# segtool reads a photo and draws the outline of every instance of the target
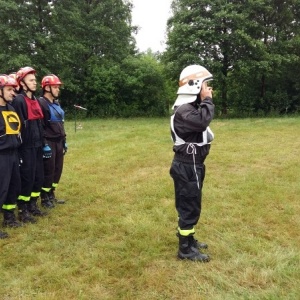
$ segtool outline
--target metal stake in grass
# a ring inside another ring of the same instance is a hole
[[[83,106],[75,105],[74,104],[75,110],[75,132],[76,134],[77,124],[77,109],[79,109],[87,111],[87,108],[81,107]]]

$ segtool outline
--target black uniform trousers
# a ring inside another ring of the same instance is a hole
[[[16,205],[16,201],[21,189],[21,183],[19,165],[19,158],[17,149],[13,150],[8,150],[0,151],[0,174],[1,172],[0,179],[0,207],[7,210],[14,209]]]
[[[44,177],[43,188],[52,188],[54,183],[56,186],[59,182],[63,169],[63,163],[64,159],[63,150],[64,152],[63,146],[63,142],[62,140],[55,142],[57,141],[53,141],[47,140],[48,144],[52,151],[52,153],[51,158],[45,158],[44,161]]]
[[[20,166],[21,182],[21,192],[19,198],[19,200],[29,201],[30,196],[32,196],[32,193],[39,194],[41,190],[44,178],[43,156],[43,152],[42,147],[24,148],[19,148],[19,152],[22,162]]]
[[[203,182],[205,177],[205,164],[189,164],[173,160],[170,170],[170,174],[173,179],[174,183],[175,191],[175,206],[178,213],[179,218],[178,223],[179,229],[184,230],[189,230],[193,229],[198,222],[201,213],[202,191]],[[197,176],[195,170],[196,168]]]

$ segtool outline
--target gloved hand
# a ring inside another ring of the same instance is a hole
[[[46,144],[43,148],[43,158],[51,158],[52,154],[52,151],[48,144]]]
[[[68,148],[68,146],[66,142],[64,142],[63,147],[63,154],[64,156],[67,152]]]

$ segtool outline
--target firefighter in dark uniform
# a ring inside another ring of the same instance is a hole
[[[175,204],[178,215],[178,228],[177,235],[179,239],[179,244],[178,257],[181,259],[186,259],[203,262],[207,262],[211,259],[207,254],[200,252],[201,249],[207,248],[207,244],[198,242],[194,237],[195,231],[195,227],[199,220],[201,211],[202,193],[202,188],[205,175],[205,168],[204,161],[210,150],[210,144],[214,137],[209,125],[213,118],[214,114],[214,105],[212,101],[212,88],[206,84],[212,78],[212,74],[204,67],[197,65],[192,65],[183,69],[180,76],[177,98],[173,106],[174,113],[171,117],[171,132],[174,143],[173,151],[175,152],[170,171],[170,174],[174,180],[175,196]]]
[[[26,223],[36,223],[34,216],[43,216],[47,213],[41,211],[37,204],[37,200],[40,195],[44,177],[43,170],[43,156],[50,157],[51,155],[51,150],[47,145],[43,145],[43,133],[42,124],[43,114],[39,103],[34,95],[37,86],[35,77],[36,71],[30,67],[22,67],[17,73],[17,79],[20,89],[19,94],[17,95],[12,103],[20,118],[21,124],[21,130],[22,144],[19,148],[19,153],[22,163],[20,167],[21,181],[21,191],[17,202],[19,213],[19,221]]]
[[[62,204],[66,202],[64,200],[60,200],[55,197],[55,190],[59,183],[63,171],[64,155],[67,151],[66,136],[64,125],[64,112],[59,103],[58,98],[60,92],[60,88],[62,84],[61,80],[55,74],[49,74],[51,75],[44,76],[41,83],[43,92],[43,96],[39,98],[40,105],[41,105],[44,117],[43,119],[44,139],[44,143],[49,145],[52,151],[52,157],[44,160],[44,180],[41,195],[41,202],[43,207],[47,208],[51,208],[55,207],[55,204]]]
[[[21,125],[20,120],[14,109],[10,103],[13,99],[14,95],[14,90],[17,86],[16,81],[4,74],[0,76],[0,170],[1,174],[0,179],[0,203],[3,214],[3,227],[19,227],[23,225],[16,220],[14,212],[16,205],[17,198],[21,188],[21,183],[19,167],[19,161],[18,148],[21,144],[20,133],[20,129]],[[4,232],[0,232],[0,239],[8,237],[8,234]]]

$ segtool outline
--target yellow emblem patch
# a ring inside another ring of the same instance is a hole
[[[19,134],[21,126],[20,120],[19,117],[16,112],[10,111],[2,111],[3,118],[5,123],[6,133],[7,134]]]

